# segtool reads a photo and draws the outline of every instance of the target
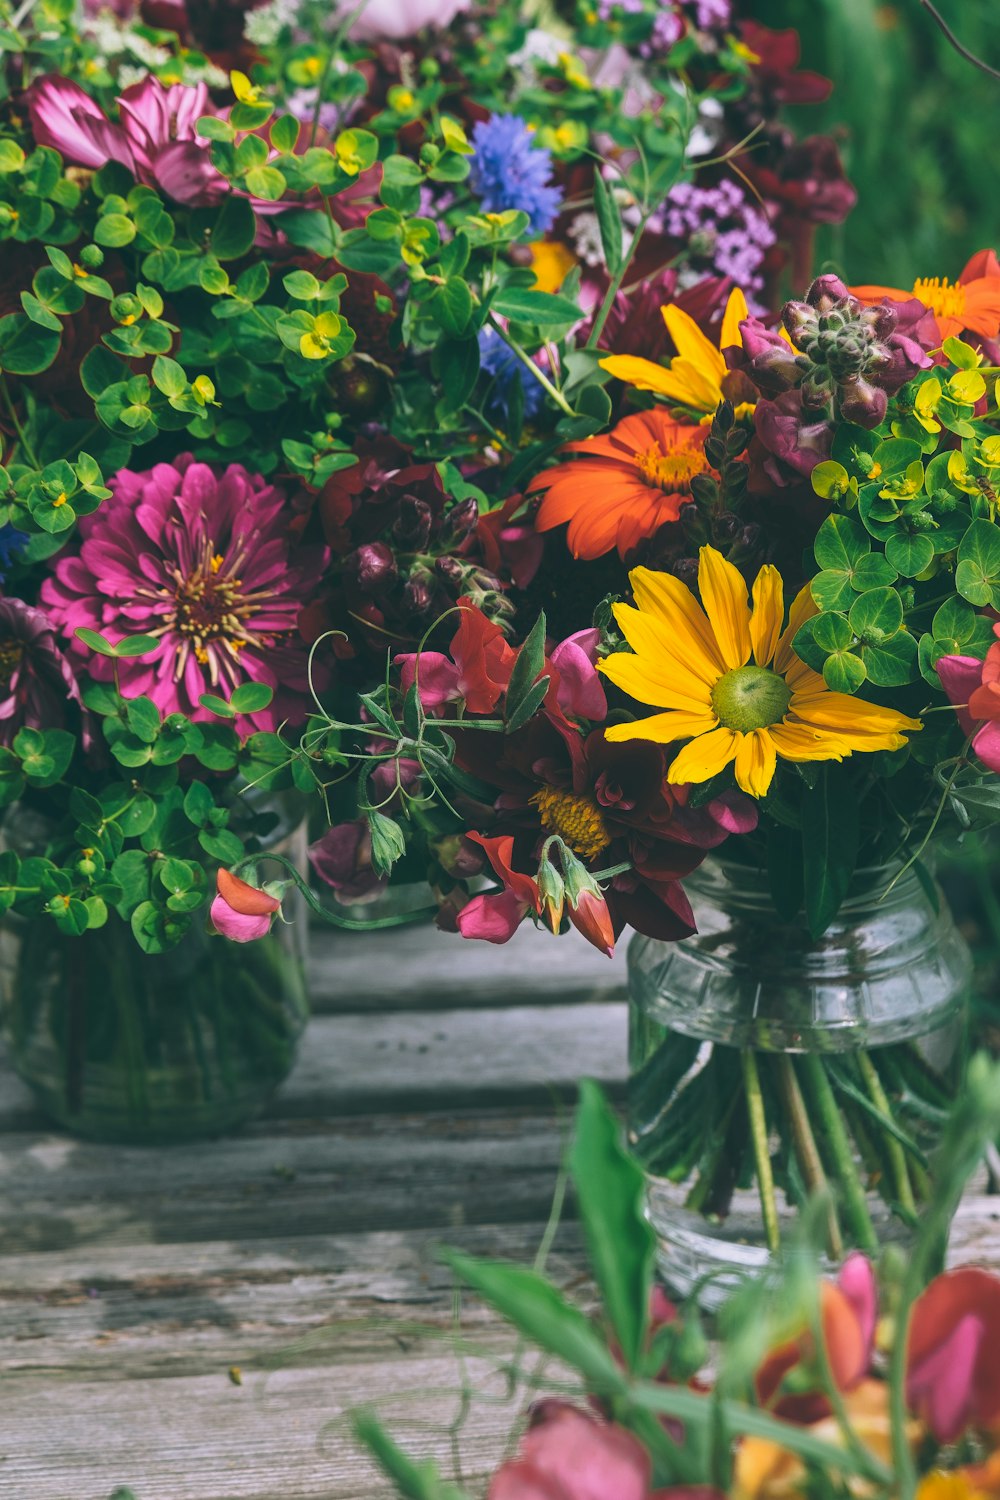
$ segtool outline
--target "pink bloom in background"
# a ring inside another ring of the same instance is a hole
[[[8,747],[21,728],[49,729],[63,727],[67,702],[80,705],[80,692],[72,667],[58,644],[55,623],[42,609],[36,608],[15,597],[0,598],[0,743]]]
[[[541,1402],[531,1427],[522,1439],[516,1457],[504,1463],[492,1478],[487,1500],[668,1500],[672,1497],[705,1500],[720,1496],[708,1486],[676,1487],[666,1490],[651,1491],[651,1460],[644,1446],[627,1430],[559,1400]]]
[[[545,668],[551,672],[555,701],[562,712],[576,718],[602,723],[607,718],[607,702],[601,679],[595,666],[601,633],[596,627],[576,632],[558,644],[553,650]]]
[[[937,662],[936,669],[950,702],[956,706],[959,720],[966,734],[973,736],[972,747],[979,758],[991,771],[1000,772],[1000,640],[989,649],[985,660],[957,655],[943,657]],[[994,626],[994,634],[1000,637],[1000,626]]]
[[[308,856],[314,872],[333,890],[341,904],[361,904],[377,899],[386,888],[387,882],[375,873],[371,860],[371,835],[366,818],[359,819],[334,825],[315,843],[310,846]]]
[[[351,28],[351,36],[358,40],[400,39],[411,36],[427,27],[443,27],[449,25],[456,16],[469,8],[470,0],[369,0],[361,14]],[[357,8],[357,0],[339,0],[336,10],[339,19]]]
[[[202,693],[226,698],[241,684],[252,680],[272,687],[275,696],[267,709],[236,719],[238,731],[273,730],[283,721],[301,722],[306,708],[308,647],[298,630],[299,614],[321,581],[329,553],[323,547],[293,547],[288,528],[290,513],[281,492],[235,463],[220,473],[184,454],[173,464],[159,464],[146,472],[120,471],[108,482],[113,495],[94,515],[80,519],[80,544],[54,561],[54,574],[43,583],[40,597],[68,641],[67,653],[95,680],[112,681],[112,660],[92,652],[74,634],[85,626],[116,642],[128,635],[153,634],[160,644],[147,656],[121,659],[118,666],[124,696],[148,695],[164,714],[179,711],[198,721],[214,718],[200,703]]]
[[[210,909],[210,920],[216,931],[230,940],[242,943],[258,940],[268,934],[274,914],[280,909],[280,900],[264,891],[251,885],[221,867],[217,872],[217,894]]]
[[[233,190],[211,162],[208,141],[196,133],[197,119],[219,114],[204,83],[166,85],[152,75],[123,91],[118,100],[120,124],[113,124],[90,96],[73,81],[56,73],[37,79],[28,92],[29,111],[35,142],[57,149],[67,161],[96,170],[114,159],[128,168],[140,183],[155,187],[177,202],[203,206],[217,204]],[[293,205],[286,201],[271,202],[251,197],[256,212],[274,215]]]

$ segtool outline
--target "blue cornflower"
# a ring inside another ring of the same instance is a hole
[[[544,390],[537,379],[518,358],[494,329],[486,327],[478,335],[481,370],[488,377],[493,377],[486,400],[486,414],[492,417],[508,418],[511,391],[515,381],[521,384],[524,395],[524,415],[529,419],[537,415],[544,404]]]
[[[21,554],[29,539],[28,535],[22,532],[9,523],[0,527],[0,584],[5,581],[8,570]]]
[[[549,185],[552,172],[552,158],[548,150],[535,144],[532,135],[524,121],[519,116],[494,114],[487,121],[477,123],[471,135],[475,153],[471,160],[470,184],[487,212],[522,211],[529,215],[531,231],[537,235],[545,233],[557,217],[562,201],[561,189]]]

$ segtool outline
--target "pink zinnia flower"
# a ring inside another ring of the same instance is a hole
[[[42,585],[41,598],[69,642],[68,650],[94,680],[111,681],[113,661],[93,653],[74,636],[79,626],[96,630],[114,642],[132,634],[157,636],[159,647],[145,657],[120,659],[118,668],[124,696],[148,695],[164,713],[179,711],[196,721],[212,719],[199,700],[206,692],[226,698],[244,681],[267,683],[276,693],[269,708],[236,720],[240,732],[275,729],[282,720],[301,722],[306,708],[308,648],[298,629],[299,613],[320,582],[329,554],[323,547],[293,547],[288,528],[291,513],[281,492],[235,463],[220,473],[184,454],[173,464],[162,463],[145,472],[120,471],[108,482],[113,494],[95,514],[80,519],[80,546],[54,561],[54,574]]]
[[[211,162],[208,141],[196,133],[196,121],[203,116],[226,115],[215,108],[206,85],[165,84],[152,75],[123,91],[118,100],[120,124],[112,123],[92,98],[72,80],[53,73],[37,79],[28,92],[29,113],[35,142],[57,149],[67,161],[96,170],[112,159],[125,165],[141,183],[155,187],[177,202],[200,206],[216,205],[234,189]],[[295,205],[285,199],[274,202],[250,198],[257,214],[275,214]]]
[[[43,610],[33,607],[16,597],[0,598],[0,744],[9,747],[20,728],[48,729],[64,727],[67,701],[80,705],[80,692],[71,666],[57,642],[55,622]]]

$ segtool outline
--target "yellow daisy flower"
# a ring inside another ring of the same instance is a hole
[[[792,762],[842,760],[853,753],[899,749],[905,742],[904,730],[920,730],[921,723],[898,712],[828,688],[823,678],[795,655],[790,644],[801,625],[817,611],[807,585],[795,598],[785,630],[782,578],[772,565],[762,567],[752,588],[752,608],[741,573],[715,549],[705,545],[700,552],[698,583],[704,609],[680,579],[641,567],[629,574],[637,606],[615,605],[615,618],[634,653],[614,653],[598,664],[601,671],[635,700],[666,711],[606,730],[608,740],[647,739],[663,743],[688,740],[669,766],[668,781],[677,784],[705,782],[733,763],[738,786],[753,797],[764,797],[774,776],[777,756]]]
[[[729,297],[723,320],[718,347],[701,331],[694,319],[676,305],[661,307],[661,313],[678,352],[667,368],[646,359],[630,355],[610,356],[600,361],[601,367],[615,377],[643,391],[652,392],[707,417],[713,415],[724,396],[723,383],[728,372],[722,351],[728,347],[741,345],[740,322],[750,317],[745,297],[740,288],[734,288]]]

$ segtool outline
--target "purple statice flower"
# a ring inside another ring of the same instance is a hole
[[[7,524],[0,527],[0,583],[4,582],[11,566],[19,557],[29,539],[27,534],[20,531],[12,525]]]
[[[686,243],[688,266],[700,276],[708,275],[730,277],[753,302],[753,294],[761,292],[764,284],[761,268],[766,251],[775,243],[776,235],[765,213],[748,199],[741,187],[730,179],[724,179],[714,186],[704,187],[679,182],[671,191],[664,206],[663,230],[669,237]]]
[[[732,17],[732,0],[685,0],[688,5],[693,11],[696,26],[703,31],[726,28],[730,25]]]
[[[64,727],[67,701],[80,705],[81,695],[73,670],[57,641],[55,621],[41,609],[34,607],[15,597],[2,597],[0,601],[0,745],[9,746],[21,728],[46,729]]]
[[[96,513],[79,520],[80,544],[59,556],[41,590],[42,601],[69,644],[66,653],[94,680],[111,680],[114,661],[94,653],[74,636],[81,625],[101,633],[114,642],[135,634],[155,635],[158,645],[146,655],[117,661],[124,696],[148,695],[163,713],[181,712],[194,721],[213,718],[199,700],[204,693],[228,698],[239,685],[253,680],[271,687],[275,695],[267,709],[236,719],[239,733],[275,729],[284,720],[302,722],[308,690],[308,647],[298,629],[299,615],[320,584],[329,554],[324,547],[295,547],[289,532],[291,511],[282,492],[236,463],[219,472],[187,454],[143,472],[121,470],[108,481],[113,494]]]
[[[597,18],[602,21],[609,21],[617,15],[642,13],[644,0],[597,0]]]
[[[558,214],[562,200],[561,189],[551,185],[552,159],[549,151],[536,145],[526,123],[519,116],[495,114],[486,121],[477,122],[471,139],[476,152],[471,161],[470,185],[487,212],[522,211],[529,215],[533,235],[542,235],[550,228]]]
[[[515,381],[519,383],[523,391],[525,416],[530,419],[539,413],[544,403],[544,391],[537,379],[518,358],[495,330],[489,327],[482,329],[478,337],[481,369],[491,380],[486,401],[486,412],[488,416],[506,418],[509,412],[511,395]]]

